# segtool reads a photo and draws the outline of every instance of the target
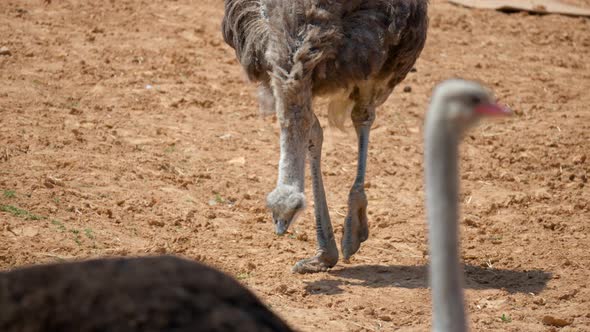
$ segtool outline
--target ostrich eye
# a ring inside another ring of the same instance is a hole
[[[481,103],[481,98],[477,96],[470,96],[470,100],[469,100],[472,106],[473,105],[477,105]]]

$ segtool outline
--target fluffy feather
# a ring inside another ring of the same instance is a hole
[[[252,81],[269,84],[271,73],[278,74],[283,81],[311,75],[314,95],[330,94],[339,90],[350,91],[358,81],[373,80],[386,81],[387,88],[391,89],[405,78],[418,57],[425,43],[427,26],[427,0],[301,0],[289,1],[273,0],[225,0],[226,13],[222,24],[224,39],[235,51],[239,61]],[[391,91],[382,91],[388,96]]]

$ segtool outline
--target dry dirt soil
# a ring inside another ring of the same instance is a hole
[[[465,263],[468,310],[473,331],[590,331],[590,19],[548,15],[507,14],[456,7],[442,1],[431,1],[428,43],[415,69],[380,109],[371,138],[367,184],[371,236],[351,262],[316,275],[294,275],[289,271],[295,262],[315,253],[315,230],[310,207],[287,236],[276,237],[264,201],[276,180],[278,156],[278,129],[275,118],[259,116],[253,87],[247,83],[231,49],[223,43],[220,32],[223,4],[220,0],[179,0],[171,1],[117,0],[103,1],[55,0],[47,6],[40,0],[1,0],[0,9],[0,69],[0,268],[102,256],[176,254],[217,266],[238,278],[292,325],[302,331],[427,331],[430,327],[430,298],[426,273],[428,261],[423,197],[422,124],[430,93],[437,82],[453,76],[484,81],[517,115],[509,119],[484,123],[467,136],[462,146],[462,255]],[[332,220],[340,240],[348,190],[353,181],[356,159],[355,130],[343,132],[326,128],[323,170]],[[320,101],[316,111],[324,125],[328,122]],[[590,6],[589,0],[575,2]]]

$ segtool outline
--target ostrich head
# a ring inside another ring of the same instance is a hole
[[[442,82],[434,91],[430,111],[441,113],[433,118],[446,123],[448,130],[455,132],[461,133],[476,123],[481,117],[488,116],[508,115],[512,112],[507,108],[497,105],[491,92],[476,82],[457,79]]]
[[[276,234],[283,235],[288,229],[290,225],[294,222],[305,207],[305,199],[304,194],[296,189],[296,187],[288,185],[281,185],[274,189],[267,197],[267,207],[271,210]]]

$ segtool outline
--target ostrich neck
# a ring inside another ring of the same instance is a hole
[[[310,131],[313,120],[311,82],[310,78],[305,78],[297,81],[293,80],[285,82],[279,82],[273,81],[274,91],[276,99],[277,114],[281,128],[280,131],[280,152],[278,185],[290,185],[296,187],[298,191],[304,192],[305,164]]]
[[[444,113],[431,109],[426,125],[425,150],[427,216],[429,227],[429,241],[431,262],[430,267],[430,278],[432,290],[433,312],[433,330],[437,332],[462,332],[467,330],[464,308],[462,273],[459,256],[458,207],[458,145],[460,137],[459,133],[452,130],[443,117]]]

